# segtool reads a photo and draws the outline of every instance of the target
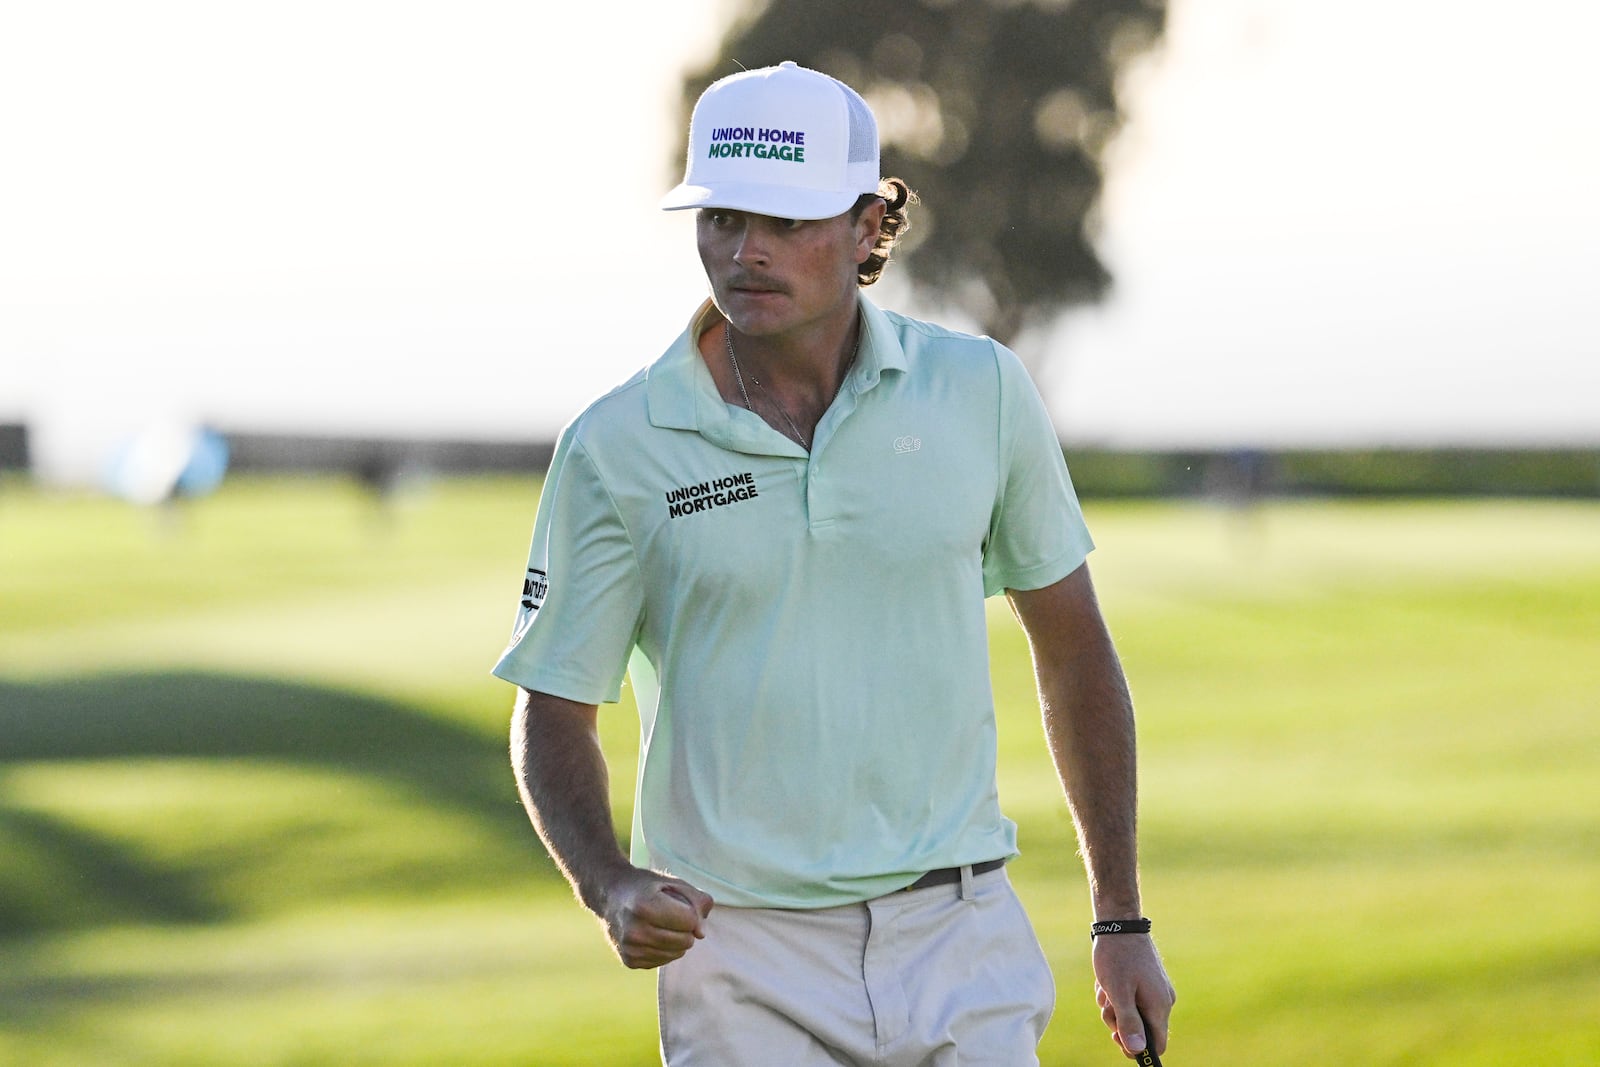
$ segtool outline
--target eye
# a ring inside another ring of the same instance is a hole
[[[700,212],[701,220],[714,227],[722,227],[728,224],[731,219],[731,212],[719,209],[704,209]]]
[[[776,220],[781,228],[788,231],[794,231],[800,229],[804,224],[804,220],[780,218]]]

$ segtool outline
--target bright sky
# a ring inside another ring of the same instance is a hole
[[[357,433],[548,437],[578,406],[656,355],[704,293],[687,216],[659,213],[679,70],[709,54],[730,0],[629,6],[629,18],[597,20],[583,6],[513,2],[55,0],[0,7],[0,419],[29,421],[47,475],[82,477],[110,441],[151,420],[206,418],[227,427]],[[1121,444],[1453,440],[1600,442],[1600,208],[1599,78],[1585,50],[1600,34],[1600,6],[1581,0],[1526,0],[1514,10],[1475,0],[1175,0],[1167,47],[1130,80],[1130,113],[1105,207],[1105,253],[1120,282],[1114,300],[1063,325],[1049,390],[1068,438]]]
[[[1135,443],[1600,443],[1600,74],[1590,47],[1600,36],[1600,6],[1587,0],[1530,0],[1512,7],[1480,0],[1175,0],[1166,49],[1129,84],[1133,120],[1119,143],[1107,198],[1104,252],[1120,283],[1115,298],[1057,333],[1065,368],[1050,389],[1067,438]]]

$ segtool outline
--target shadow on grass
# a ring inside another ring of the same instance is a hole
[[[540,853],[517,799],[504,743],[399,703],[360,694],[283,681],[210,673],[181,672],[98,676],[33,684],[0,682],[0,785],[10,765],[140,758],[255,760],[367,776],[405,791],[425,805],[467,817],[497,843],[520,873],[550,873],[550,865],[525,858]],[[49,886],[30,886],[19,897],[8,896],[0,878],[0,936],[116,921],[199,922],[228,919],[234,912],[196,873],[174,868],[44,811],[0,808],[0,837],[32,856],[33,867],[71,888],[71,894],[53,893]],[[70,907],[61,902],[67,894],[77,898]]]
[[[49,867],[53,875],[71,880],[74,886],[92,886],[93,906],[85,909],[80,893],[72,893],[77,906],[63,907],[64,887],[51,881],[36,887],[34,892],[15,895],[0,892],[0,935],[71,923],[79,926],[92,919],[132,916],[160,922],[202,922],[223,918],[225,911],[210,895],[201,878],[191,871],[155,867],[130,850],[42,812],[0,809],[0,838],[9,842],[14,863],[20,852]]]

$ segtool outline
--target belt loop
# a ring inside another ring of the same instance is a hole
[[[961,880],[960,899],[970,902],[974,899],[973,882],[973,870],[971,865],[964,865],[960,868]]]

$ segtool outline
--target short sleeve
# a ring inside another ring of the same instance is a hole
[[[995,348],[999,381],[998,430],[1000,467],[996,497],[983,556],[984,595],[995,596],[1007,589],[1040,589],[1068,575],[1084,562],[1093,547],[1057,436],[1041,397],[1018,357],[998,343]]]
[[[594,463],[577,438],[577,422],[562,433],[538,505],[524,586],[511,641],[492,671],[496,676],[526,688],[586,704],[616,702],[642,617],[643,594],[635,553],[626,526]]]

